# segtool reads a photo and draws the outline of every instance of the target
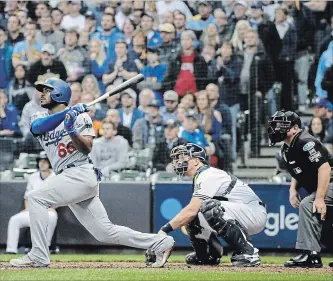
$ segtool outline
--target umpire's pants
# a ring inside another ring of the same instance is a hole
[[[319,213],[313,213],[313,203],[317,192],[313,192],[302,200],[300,204],[299,211],[299,219],[297,236],[296,249],[314,251],[320,252],[321,248],[320,244],[321,236],[323,221],[321,221]],[[333,183],[329,183],[329,188],[327,194],[325,198],[325,202],[327,206],[333,206]]]

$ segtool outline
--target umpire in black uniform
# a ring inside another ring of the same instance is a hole
[[[268,134],[272,144],[282,141],[285,142],[281,148],[282,156],[292,177],[289,200],[291,205],[295,208],[299,208],[299,219],[297,236],[296,249],[302,250],[301,254],[291,259],[285,263],[285,267],[314,267],[318,268],[323,266],[320,255],[321,245],[320,245],[322,226],[327,210],[327,206],[333,206],[333,184],[331,174],[331,166],[333,166],[333,161],[332,157],[322,143],[308,133],[302,130],[301,120],[296,113],[289,111],[278,111],[268,120]],[[298,193],[300,187],[304,188],[308,191],[309,195],[301,200]],[[329,266],[333,266],[332,261]]]

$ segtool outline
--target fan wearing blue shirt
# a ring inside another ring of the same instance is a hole
[[[3,90],[0,90],[0,136],[6,137],[10,137],[12,136],[17,137],[21,136],[21,132],[18,124],[19,120],[18,110],[17,109],[14,105],[10,104],[8,104],[8,99],[6,95]]]
[[[153,29],[154,21],[154,17],[148,13],[144,13],[141,18],[141,27],[145,33],[145,34],[147,38],[147,47],[150,48],[155,48],[159,47],[162,43],[162,39],[161,35],[158,31],[154,30]]]

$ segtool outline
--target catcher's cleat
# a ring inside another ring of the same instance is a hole
[[[173,250],[175,243],[174,239],[170,236],[167,236],[162,242],[166,244],[166,248],[163,252],[157,253],[156,253],[150,248],[146,251],[145,255],[146,259],[146,265],[155,268],[159,268],[163,267],[166,263]]]
[[[320,255],[311,253],[312,252],[304,252],[299,255],[295,257],[290,259],[289,261],[285,262],[284,266],[287,267],[292,267],[311,268],[322,268],[323,266]]]
[[[239,252],[235,252],[231,257],[231,262],[233,266],[242,267],[255,267],[260,265],[261,263],[261,261],[258,253],[259,253],[258,249],[254,248],[254,252],[252,254]]]
[[[20,258],[10,260],[10,264],[15,267],[47,267],[48,265],[43,264],[36,261],[31,260],[28,255],[26,255]]]
[[[191,265],[219,265],[220,263],[220,258],[213,257],[208,255],[206,259],[199,259],[196,254],[197,253],[193,252],[187,255],[186,254],[185,260],[186,264]]]

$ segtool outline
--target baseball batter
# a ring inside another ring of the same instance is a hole
[[[98,240],[102,242],[122,245],[144,249],[149,249],[158,257],[151,267],[163,267],[171,253],[175,240],[169,236],[158,234],[149,234],[138,232],[126,227],[112,224],[99,197],[99,189],[100,171],[94,167],[88,155],[91,151],[93,139],[95,135],[92,125],[92,121],[87,112],[87,105],[80,104],[67,108],[71,95],[71,90],[68,84],[60,79],[47,79],[44,83],[37,83],[36,89],[41,92],[41,106],[48,109],[49,113],[36,114],[32,119],[31,126],[31,131],[38,139],[48,156],[56,175],[39,189],[31,192],[28,197],[31,231],[32,249],[28,254],[21,258],[9,261],[15,267],[44,267],[50,264],[48,244],[46,235],[48,226],[48,213],[47,209],[51,207],[68,206],[83,226]]]
[[[37,164],[39,171],[34,173],[29,177],[26,189],[24,196],[25,201],[24,202],[25,207],[22,211],[15,215],[10,218],[8,226],[7,234],[7,242],[6,253],[15,254],[18,252],[18,243],[19,239],[20,229],[26,227],[30,227],[30,219],[28,210],[29,208],[28,195],[34,190],[38,189],[45,182],[55,176],[55,175],[51,168],[51,165],[47,157],[46,153],[42,151],[37,159]],[[56,211],[52,208],[48,209],[49,225],[47,231],[47,240],[48,246],[50,246],[55,228],[56,228],[58,216]]]
[[[193,180],[193,194],[190,203],[168,223],[162,227],[159,233],[168,233],[185,225],[195,252],[186,256],[186,263],[196,265],[210,265],[219,264],[223,249],[216,236],[220,237],[237,251],[232,255],[231,261],[234,266],[256,266],[260,264],[260,260],[258,250],[248,241],[248,235],[256,234],[263,230],[266,222],[267,216],[265,205],[258,197],[250,187],[234,176],[229,174],[224,171],[210,167],[206,163],[207,156],[204,149],[198,145],[191,143],[178,146],[171,151],[172,164],[176,173],[181,176],[186,175]]]

